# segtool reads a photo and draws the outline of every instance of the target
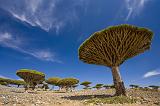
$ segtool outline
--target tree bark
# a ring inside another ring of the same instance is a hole
[[[113,68],[112,66],[112,73],[114,85],[116,90],[116,94],[114,95],[118,96],[122,95],[126,96],[126,94],[125,87],[120,75],[119,68],[118,66],[114,66]]]

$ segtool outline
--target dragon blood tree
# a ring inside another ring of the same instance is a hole
[[[58,83],[61,79],[62,78],[56,77],[50,77],[52,78],[48,78],[46,81],[47,83],[53,85],[52,89],[54,90],[54,86],[59,86]]]
[[[116,92],[115,96],[116,95],[126,95],[125,88],[124,84],[120,75],[119,68],[119,67],[124,61],[137,55],[144,52],[150,48],[152,38],[153,34],[151,31],[145,28],[135,27],[137,26],[128,25],[124,24],[126,25],[121,25],[109,27],[103,30],[96,32],[82,44],[79,48],[79,59],[86,63],[99,65],[103,65],[111,68],[112,72],[113,80],[115,86]]]
[[[158,91],[158,90],[160,87],[160,86],[152,85],[148,86],[151,87],[153,90]]]
[[[92,88],[96,88],[98,90],[102,88],[103,86],[103,84],[97,84]]]
[[[26,82],[26,91],[28,88],[32,88],[32,90],[34,90],[36,85],[40,83],[45,80],[45,74],[41,72],[39,72],[35,70],[23,69],[21,69],[17,71],[16,74]]]
[[[58,83],[58,85],[63,89],[64,87],[66,91],[71,91],[75,88],[73,87],[79,83],[79,80],[75,78],[63,78],[65,79],[61,79]]]
[[[87,89],[91,86],[89,85],[93,82],[85,81],[80,84],[81,85],[86,86],[82,89]]]
[[[133,84],[129,85],[131,88],[139,88],[139,85],[134,85]]]
[[[11,84],[16,85],[17,85],[17,88],[21,86],[22,84],[23,86],[26,85],[25,81],[21,80],[11,80]]]
[[[104,85],[102,86],[106,89],[111,89],[115,88],[114,85]]]

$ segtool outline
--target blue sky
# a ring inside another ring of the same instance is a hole
[[[8,0],[1,0],[0,3],[0,71],[0,77],[4,77],[16,79],[20,79],[15,74],[17,70],[22,68],[33,69],[44,72],[47,78],[56,76],[64,78],[65,77],[75,77],[83,81],[87,80],[93,82],[92,86],[97,83],[112,84],[112,77],[110,69],[106,67],[87,64],[81,62],[78,58],[78,48],[83,41],[87,38],[93,33],[100,30],[112,25],[123,24],[131,24],[136,25],[142,27],[146,27],[150,29],[154,32],[154,36],[150,50],[140,55],[128,60],[120,66],[121,74],[126,86],[130,84],[139,84],[143,86],[152,85],[160,85],[160,50],[158,45],[160,45],[160,19],[159,21],[160,14],[159,9],[160,1],[158,0],[88,0],[20,0],[16,0],[12,1]]]

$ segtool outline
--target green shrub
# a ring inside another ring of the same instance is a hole
[[[98,104],[102,103],[105,104],[121,104],[130,103],[128,104],[136,103],[137,100],[132,98],[129,98],[125,96],[115,96],[115,97],[101,98],[94,98],[86,101],[85,103],[88,104],[92,103],[97,105]]]

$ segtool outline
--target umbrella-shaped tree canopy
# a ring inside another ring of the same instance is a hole
[[[35,85],[36,85],[41,82],[45,80],[45,74],[41,72],[39,72],[35,70],[23,69],[21,69],[16,72],[16,73],[20,78],[24,79],[25,82],[29,85],[35,87]]]
[[[80,84],[81,85],[85,86],[85,88],[82,89],[87,89],[91,86],[89,85],[93,82],[85,81]]]
[[[92,64],[103,65],[111,67],[114,66],[118,66],[123,63],[123,62],[129,58],[133,57],[141,53],[142,53],[150,48],[151,41],[153,33],[149,30],[145,28],[141,28],[134,26],[124,24],[126,25],[113,26],[98,32],[96,32],[81,45],[79,49],[79,59],[87,63]]]
[[[99,89],[103,87],[103,84],[96,84],[93,88]]]
[[[58,83],[60,85],[68,87],[71,86],[75,85],[79,83],[79,80],[75,78],[63,78],[65,79],[61,79]]]
[[[52,78],[48,78],[46,81],[47,83],[53,85],[58,86],[58,82],[62,79],[58,77],[50,77]]]

